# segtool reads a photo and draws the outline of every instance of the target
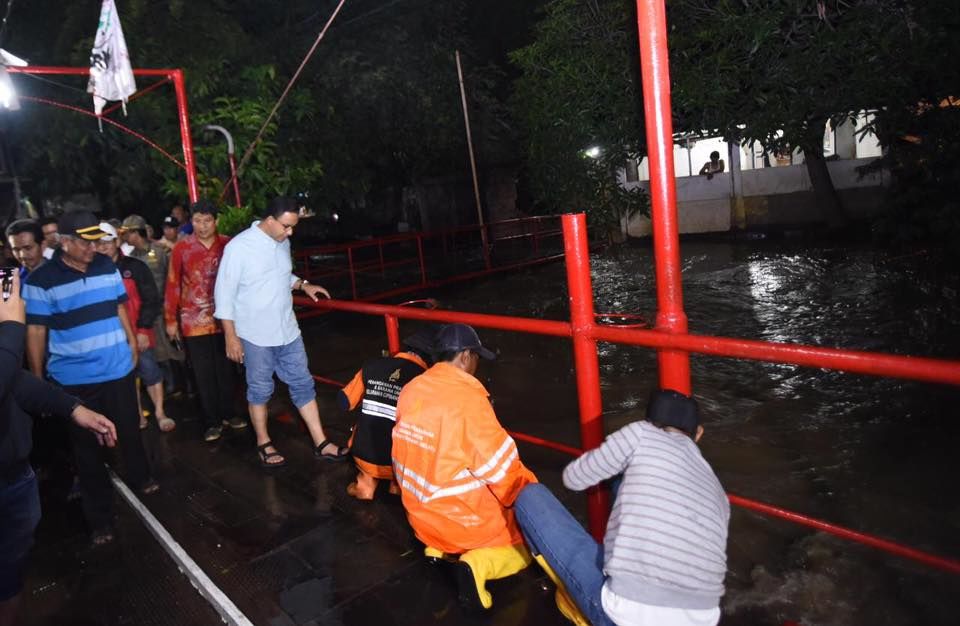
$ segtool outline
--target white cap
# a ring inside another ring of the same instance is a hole
[[[111,224],[107,222],[100,222],[99,227],[105,234],[100,240],[103,241],[112,241],[118,239],[118,234],[116,228]]]

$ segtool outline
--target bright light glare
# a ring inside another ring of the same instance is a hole
[[[5,108],[10,108],[11,104],[16,96],[15,92],[12,86],[9,82],[0,80],[0,104]]]
[[[601,148],[598,146],[592,146],[584,151],[584,154],[588,157],[596,159],[600,156],[601,152]]]

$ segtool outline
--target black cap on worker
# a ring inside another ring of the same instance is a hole
[[[482,345],[476,331],[471,327],[465,324],[449,324],[441,329],[437,335],[435,344],[437,352],[460,352],[466,350],[472,350],[485,359],[492,360],[496,358],[494,353]]]

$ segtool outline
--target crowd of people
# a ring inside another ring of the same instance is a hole
[[[233,411],[238,363],[243,365],[248,416],[254,428],[258,461],[267,470],[283,466],[287,460],[268,435],[267,404],[274,393],[274,374],[286,384],[310,436],[315,457],[327,461],[352,459],[358,474],[345,488],[357,500],[374,500],[380,483],[399,498],[428,561],[450,571],[465,609],[484,612],[494,604],[485,582],[514,575],[536,562],[557,585],[557,608],[575,624],[716,625],[723,588],[729,506],[721,485],[696,445],[703,433],[698,405],[691,397],[672,390],[655,390],[643,418],[610,435],[600,448],[587,452],[564,470],[563,483],[577,492],[610,480],[616,499],[602,545],[596,542],[522,461],[514,440],[499,422],[485,388],[475,375],[482,359],[496,358],[471,327],[459,323],[424,329],[405,339],[403,352],[366,361],[340,395],[342,408],[357,411],[356,425],[346,447],[333,442],[324,431],[291,294],[298,290],[314,300],[331,294],[294,273],[289,239],[301,217],[295,200],[276,198],[260,219],[231,239],[217,233],[217,206],[203,200],[171,212],[157,240],[143,216],[103,222],[88,211],[67,212],[56,221],[17,220],[6,229],[7,241],[20,266],[13,291],[0,307],[0,626],[12,621],[23,568],[39,515],[36,479],[30,466],[30,413],[72,418],[70,437],[83,510],[96,546],[114,541],[112,489],[100,448],[119,446],[127,483],[145,497],[158,491],[139,431],[148,425],[137,384],[144,386],[160,431],[173,431],[177,423],[165,412],[164,395],[186,371],[193,371],[205,442],[218,441],[226,428],[246,429],[247,419]]]

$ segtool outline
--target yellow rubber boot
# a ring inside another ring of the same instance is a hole
[[[425,546],[424,551],[424,556],[428,559],[443,559],[445,555],[443,551],[429,546]]]
[[[577,626],[590,626],[590,622],[582,614],[567,590],[563,582],[556,574],[543,555],[537,555],[533,557],[543,570],[553,582],[556,587],[555,600],[559,610],[564,617]]]
[[[492,595],[486,590],[486,581],[498,579],[513,575],[528,567],[532,560],[530,553],[522,543],[517,545],[476,549],[465,553],[460,556],[457,569],[457,579],[460,602],[467,608],[479,610],[492,608]]]

